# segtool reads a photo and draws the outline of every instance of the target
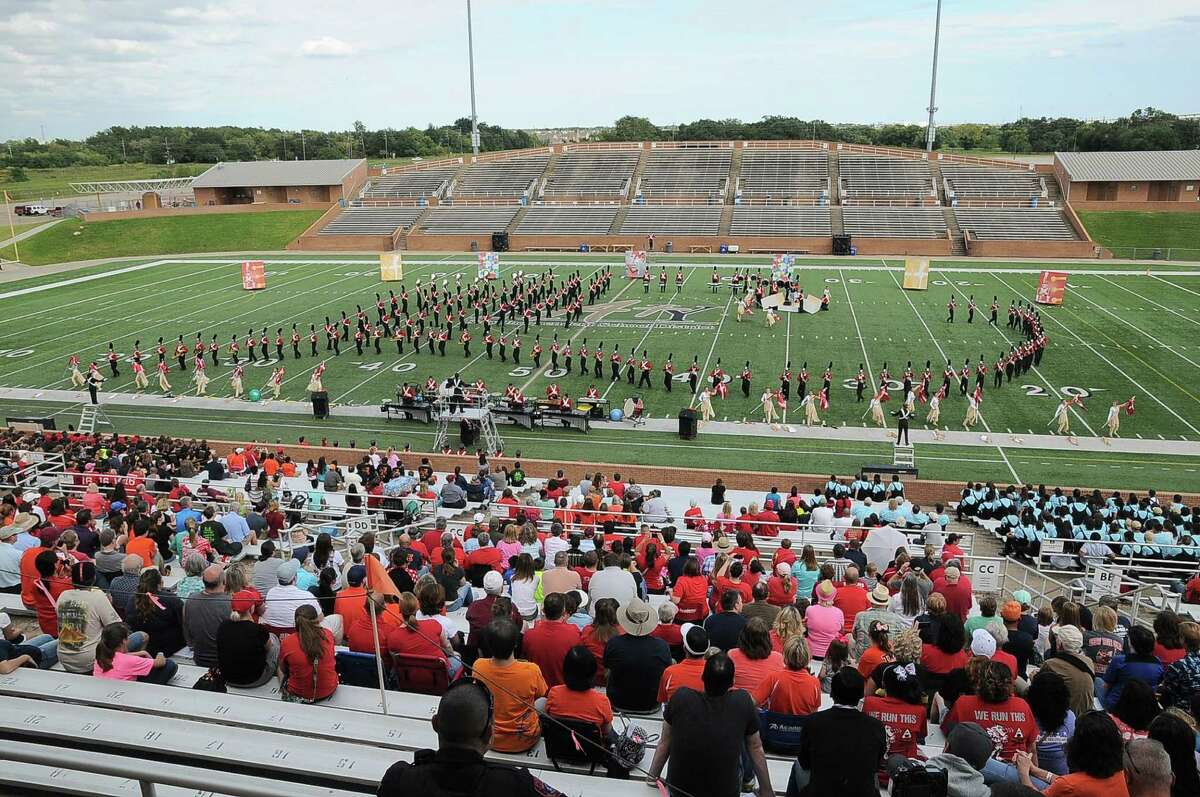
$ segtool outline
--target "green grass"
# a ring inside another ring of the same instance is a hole
[[[623,279],[621,261],[609,255],[503,255],[503,274],[553,267],[560,275],[577,268],[586,276],[607,263],[619,272],[608,295],[567,331],[556,316],[525,334],[521,365],[485,357],[482,328],[469,323],[474,338],[469,359],[454,341],[443,356],[407,346],[402,356],[389,341],[358,356],[351,341],[334,357],[320,340],[318,357],[286,355],[283,398],[303,402],[308,375],[319,360],[329,360],[324,382],[336,407],[329,426],[281,413],[197,412],[144,407],[115,407],[138,430],[193,434],[294,439],[337,427],[342,442],[403,434],[418,448],[428,448],[432,427],[384,423],[380,416],[337,418],[338,406],[372,406],[394,395],[398,382],[441,378],[458,369],[498,390],[510,382],[539,397],[553,380],[577,398],[594,382],[615,406],[641,391],[652,418],[673,418],[690,397],[683,382],[665,392],[659,367],[669,353],[681,373],[694,356],[709,371],[719,358],[733,380],[727,400],[714,402],[718,420],[757,419],[763,386],[775,386],[788,359],[796,370],[807,360],[814,391],[820,388],[821,370],[833,360],[832,407],[821,415],[832,426],[862,426],[865,407],[845,384],[864,362],[874,377],[885,361],[895,378],[910,359],[918,372],[931,359],[937,385],[942,365],[985,356],[990,364],[1016,333],[989,325],[982,308],[973,325],[965,323],[965,296],[973,293],[981,305],[1034,295],[1038,263],[935,263],[928,292],[902,292],[878,260],[805,260],[800,282],[812,293],[829,287],[834,309],[811,316],[789,314],[768,330],[760,312],[739,325],[733,318],[728,287],[709,292],[710,263],[762,266],[767,258],[656,257],[652,291]],[[1197,460],[1165,455],[1137,457],[1114,452],[1032,451],[1007,443],[1007,435],[1044,433],[1063,390],[1077,387],[1089,397],[1072,425],[1081,436],[1101,430],[1109,403],[1138,395],[1137,415],[1123,420],[1122,433],[1132,438],[1200,441],[1200,396],[1188,376],[1200,361],[1200,323],[1194,316],[1195,271],[1176,264],[1151,277],[1104,263],[1085,263],[1072,275],[1065,305],[1042,310],[1052,347],[1039,369],[996,389],[986,380],[984,418],[993,435],[1004,435],[1007,447],[922,444],[917,454],[923,477],[955,479],[1027,480],[1096,487],[1195,489]],[[99,359],[110,342],[127,354],[137,338],[148,356],[156,337],[244,338],[248,329],[307,327],[360,305],[373,311],[375,293],[399,286],[379,283],[377,261],[368,256],[336,259],[299,254],[269,258],[266,291],[242,291],[236,263],[174,262],[6,300],[14,308],[0,318],[0,385],[57,390],[68,387],[64,366],[70,354]],[[864,462],[890,458],[887,444],[703,435],[697,445],[683,444],[672,435],[598,430],[587,437],[564,431],[504,429],[505,438],[528,455],[613,462],[814,472],[851,470]],[[624,382],[578,374],[546,375],[553,336],[579,347],[645,351],[655,365],[651,389],[640,391]],[[406,284],[475,276],[473,256],[406,252]],[[965,406],[955,387],[941,411],[944,426],[959,429]],[[230,368],[225,359],[210,371],[209,395],[228,396]],[[742,396],[737,374],[748,359],[754,373],[749,399]],[[247,367],[246,388],[263,386],[271,367]],[[957,324],[945,324],[944,306],[952,291],[961,301]],[[538,372],[529,361],[535,333],[547,349]],[[67,280],[58,275],[0,286],[1,291]],[[658,262],[667,262],[672,280],[665,295],[657,287]],[[683,263],[688,282],[679,297],[673,290],[674,265]],[[109,388],[130,393],[132,378],[124,367]],[[170,378],[177,392],[187,391],[191,375],[174,370]],[[99,265],[69,276],[104,273]],[[799,418],[794,395],[790,423]]]
[[[1110,249],[1118,256],[1128,256],[1131,248],[1142,249],[1138,257],[1149,257],[1152,249],[1161,248],[1191,249],[1191,252],[1171,252],[1172,259],[1200,260],[1200,213],[1145,212],[1125,211],[1086,211],[1079,214],[1088,231],[1097,242]]]
[[[0,170],[0,190],[7,191],[13,200],[24,200],[58,198],[64,199],[78,196],[70,187],[70,183],[109,180],[153,179],[170,177],[198,175],[208,168],[209,164],[174,164],[170,166],[154,164],[130,163],[101,166],[84,166],[44,169],[25,169],[28,180],[17,182],[11,181],[8,170]]]
[[[279,250],[321,216],[321,211],[279,211],[263,213],[204,214],[117,220],[86,223],[71,218],[19,244],[22,263],[33,265],[137,255],[162,255],[190,252]],[[16,259],[11,246],[0,251],[5,258]]]

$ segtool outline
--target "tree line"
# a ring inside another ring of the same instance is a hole
[[[29,139],[9,141],[0,147],[0,165],[18,180],[24,169],[106,165],[133,162],[160,164],[276,159],[386,158],[433,157],[470,151],[470,119],[462,118],[449,125],[368,130],[361,121],[344,131],[288,130],[228,126],[212,127],[176,126],[114,126],[79,141],[57,139],[46,142]],[[938,126],[935,148],[1021,153],[1067,151],[1192,149],[1200,147],[1200,120],[1182,118],[1155,108],[1144,108],[1118,120],[1090,121],[1067,118],[1024,118],[998,125],[973,123]],[[757,121],[703,119],[674,126],[660,126],[643,117],[624,116],[596,137],[604,141],[802,140],[813,139],[871,145],[923,148],[926,129],[916,124],[840,124],[773,115]],[[537,138],[526,131],[479,123],[480,147],[485,152],[538,146]]]

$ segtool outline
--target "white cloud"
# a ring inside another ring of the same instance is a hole
[[[94,51],[106,55],[124,57],[133,57],[154,54],[154,47],[144,42],[119,38],[99,38],[90,40],[89,45]]]
[[[1061,58],[1066,57],[1067,53],[1066,50],[1059,48],[1051,48],[1047,53],[1048,58]]]
[[[307,40],[301,45],[301,54],[307,57],[347,57],[358,51],[356,47],[342,40],[329,36],[323,36],[319,38]]]
[[[34,16],[28,13],[23,12],[14,15],[6,20],[0,20],[0,32],[10,33],[15,36],[26,35],[44,35],[52,33],[58,29],[58,25],[54,21]]]

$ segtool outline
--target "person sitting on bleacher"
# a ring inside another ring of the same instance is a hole
[[[301,605],[295,609],[292,625],[295,631],[284,638],[281,644],[277,674],[280,682],[280,697],[289,702],[315,703],[326,700],[333,695],[339,683],[335,667],[334,635],[321,625],[319,610],[310,605]]]
[[[487,642],[492,657],[476,660],[474,667],[475,677],[487,687],[493,696],[495,729],[491,748],[499,752],[516,753],[525,752],[538,744],[541,729],[537,713],[532,703],[547,694],[548,689],[539,667],[533,663],[516,659],[515,654],[519,628],[510,620],[502,617],[494,620],[487,626]]]
[[[241,688],[256,688],[268,682],[276,674],[279,655],[279,639],[254,619],[256,612],[261,608],[262,598],[254,589],[244,589],[233,595],[231,601],[231,616],[219,626],[216,638],[218,660],[220,673],[228,685]]]
[[[137,681],[162,685],[168,684],[178,670],[178,663],[165,657],[162,652],[152,654],[144,649],[131,650],[131,634],[129,626],[119,621],[104,626],[96,647],[92,674],[98,678],[126,681]]]
[[[446,666],[449,680],[454,681],[462,671],[463,661],[455,654],[443,625],[434,617],[421,617],[418,611],[420,604],[417,597],[409,591],[400,595],[399,604],[401,623],[387,633],[385,648],[388,653],[429,657],[441,659]],[[441,589],[433,584],[436,589]]]
[[[145,649],[152,655],[162,653],[169,658],[186,646],[182,626],[182,601],[174,594],[162,588],[162,576],[156,569],[147,569],[140,575],[135,594],[129,600],[125,613],[126,623],[132,631],[145,633],[149,638]]]
[[[378,797],[457,797],[464,794],[503,795],[510,797],[562,797],[561,793],[536,778],[525,768],[486,760],[484,756],[492,744],[496,720],[487,688],[475,681],[463,680],[453,685],[440,699],[432,724],[438,738],[439,750],[422,749],[413,753],[413,762],[399,761],[389,768],[382,779],[377,792]]]
[[[57,662],[57,652],[58,642],[48,634],[42,634],[27,640],[18,630],[7,613],[0,612],[0,674],[7,674],[19,667],[28,665],[42,669],[51,669]]]
[[[551,686],[546,697],[535,702],[539,711],[550,717],[588,722],[596,725],[603,740],[607,740],[612,733],[613,710],[610,700],[605,694],[593,688],[598,666],[595,658],[587,647],[578,645],[567,649],[561,665],[562,683]]]
[[[193,652],[194,661],[198,666],[211,668],[219,665],[216,637],[220,625],[231,616],[231,597],[225,590],[222,568],[218,565],[211,565],[204,570],[201,576],[204,587],[202,591],[192,594],[184,604],[183,624],[185,637]]]

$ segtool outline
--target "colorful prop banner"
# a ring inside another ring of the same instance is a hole
[[[771,274],[773,280],[784,280],[789,278],[791,270],[794,265],[794,255],[790,254],[778,254],[773,257]]]
[[[403,280],[403,273],[402,256],[400,252],[388,252],[380,254],[380,279],[384,282],[391,282]]]
[[[930,264],[929,258],[923,257],[906,257],[905,262],[905,268],[903,288],[907,290],[927,290]]]
[[[483,279],[494,280],[499,278],[500,268],[500,255],[496,252],[480,252],[478,255],[478,266],[477,277]]]
[[[648,269],[647,254],[644,250],[630,250],[625,252],[625,258],[626,274],[628,278],[635,279],[640,279],[646,274]]]
[[[1041,271],[1035,301],[1040,304],[1059,305],[1063,303],[1068,276],[1066,272],[1050,271]]]
[[[257,290],[266,288],[265,275],[265,266],[264,261],[259,260],[251,261],[242,261],[242,276],[243,288],[246,290]]]

